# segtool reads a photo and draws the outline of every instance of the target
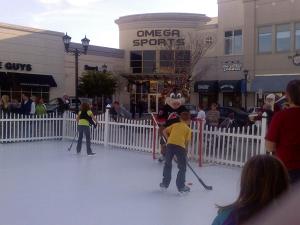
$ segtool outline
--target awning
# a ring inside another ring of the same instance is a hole
[[[218,92],[218,81],[214,81],[216,80],[212,81],[199,81],[195,82],[194,87],[194,92],[208,93],[209,92]]]
[[[283,92],[286,90],[287,84],[291,81],[296,79],[300,79],[300,74],[299,76],[295,75],[276,75],[272,76],[256,76],[252,83],[251,88],[250,90],[253,92],[261,92],[259,91],[266,92]]]
[[[10,83],[7,77],[7,74],[4,72],[0,72],[0,87],[2,88],[9,87],[10,85]]]
[[[219,90],[222,92],[241,92],[241,80],[223,80],[219,81]]]
[[[29,74],[21,73],[14,73],[8,72],[0,75],[1,79],[0,83],[2,84],[2,83],[6,85],[12,85],[14,84],[22,86],[38,86],[53,87],[57,87],[57,85],[52,75]]]

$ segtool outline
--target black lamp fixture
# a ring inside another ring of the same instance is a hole
[[[85,37],[81,40],[83,48],[84,48],[84,54],[88,53],[87,52],[90,40],[86,37],[86,34]]]
[[[65,51],[74,55],[75,57],[75,91],[76,105],[76,109],[77,113],[79,111],[79,107],[78,102],[79,104],[78,93],[78,61],[79,55],[83,54],[87,54],[87,52],[89,45],[90,40],[85,36],[81,41],[82,42],[83,50],[81,50],[77,48],[70,48],[71,38],[71,37],[67,35],[67,33],[62,37],[65,48]]]
[[[67,32],[63,37],[63,41],[65,48],[66,52],[70,51],[69,50],[70,43],[71,41],[71,37],[67,35]]]
[[[247,88],[248,90],[248,84],[247,86],[248,82],[248,78],[249,70],[245,69],[243,71],[244,75],[245,85],[245,90],[244,94],[245,96],[245,107],[244,107],[246,111],[247,109],[247,103],[248,93]]]

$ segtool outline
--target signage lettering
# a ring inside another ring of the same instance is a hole
[[[0,62],[0,69],[1,69],[5,68],[6,70],[23,71],[31,71],[32,69],[32,65],[30,64],[26,64],[18,63],[6,62],[4,65],[3,62]]]
[[[224,72],[231,71],[241,71],[242,65],[240,64],[227,64],[223,65],[223,70]]]
[[[185,45],[185,39],[181,38],[180,37],[180,31],[175,29],[174,30],[170,29],[161,30],[157,29],[153,29],[155,30],[138,30],[137,33],[137,37],[141,39],[137,39],[133,40],[133,46],[137,47],[138,46],[146,46],[144,45],[157,46],[162,45],[164,46],[171,45],[181,46]]]

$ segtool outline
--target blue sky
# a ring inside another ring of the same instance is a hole
[[[67,32],[72,37],[72,41],[78,42],[86,35],[91,40],[90,44],[111,47],[118,47],[118,27],[113,21],[121,16],[133,14],[159,12],[178,12],[201,13],[211,16],[217,16],[217,0],[7,0],[1,7],[0,22],[8,23],[39,28],[63,32]]]

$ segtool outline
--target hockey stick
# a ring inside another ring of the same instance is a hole
[[[214,188],[211,186],[209,186],[204,183],[204,182],[198,175],[194,170],[189,163],[187,159],[186,158],[186,162],[188,167],[196,177],[202,186],[207,190],[211,190]],[[156,124],[158,124],[156,119],[153,114],[152,112],[151,115]],[[162,137],[165,143],[167,143],[166,137],[162,135]]]
[[[206,190],[211,190],[214,188],[211,186],[209,186],[204,183],[204,182],[198,175],[191,166],[187,160],[187,165],[192,172],[196,177],[198,180]]]
[[[76,132],[74,137],[72,141],[70,147],[69,145],[68,151],[70,151],[76,138],[77,134],[77,132]]]

